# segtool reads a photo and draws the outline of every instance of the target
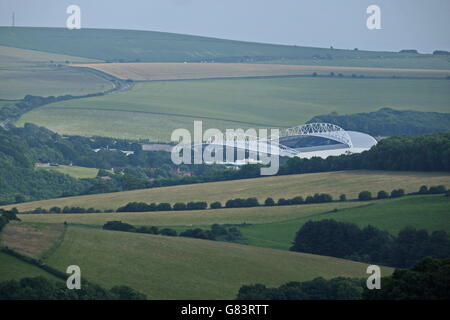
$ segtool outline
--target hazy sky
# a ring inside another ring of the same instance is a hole
[[[0,25],[11,25],[11,14],[15,12],[17,26],[65,27],[67,16],[66,11],[67,5],[74,4],[81,6],[81,28],[108,28],[150,30],[200,35],[239,40],[320,47],[353,48],[396,51],[402,49],[417,49],[422,52],[430,52],[436,49],[450,50],[450,0],[119,0],[0,0]],[[373,3],[381,8],[381,30],[368,30],[366,26],[366,8]]]

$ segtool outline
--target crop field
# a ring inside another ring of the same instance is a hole
[[[244,64],[235,63],[105,63],[101,64],[91,64],[73,65],[75,66],[92,68],[107,73],[124,80],[130,79],[140,81],[169,80],[195,79],[218,78],[243,77],[256,77],[302,75],[310,75],[315,72],[319,75],[329,75],[332,71],[336,75],[341,74],[345,76],[357,75],[393,77],[391,76],[439,77],[443,78],[450,75],[450,70],[390,68],[371,68],[332,66],[300,65]]]
[[[82,167],[78,166],[71,166],[61,165],[57,167],[52,167],[38,168],[41,170],[51,170],[66,174],[75,178],[95,178],[97,175],[99,170],[95,168]]]
[[[167,202],[171,203],[195,201],[205,201],[209,202],[220,201],[224,204],[229,199],[238,198],[257,197],[261,203],[268,197],[276,199],[313,195],[317,193],[329,193],[336,199],[342,194],[346,194],[348,199],[356,199],[360,191],[367,190],[375,193],[381,190],[385,190],[389,192],[394,189],[402,188],[407,192],[416,192],[423,185],[441,185],[450,186],[450,177],[449,173],[429,172],[406,172],[356,170],[348,171],[279,176],[238,180],[240,181],[228,181],[145,189],[121,192],[61,198],[24,203],[5,206],[7,208],[16,207],[21,211],[28,211],[40,207],[48,209],[53,206],[78,206],[87,208],[92,207],[99,209],[115,209],[129,202],[138,201],[150,203],[155,202]]]
[[[319,276],[327,278],[338,276],[364,277],[367,265],[342,259],[305,254],[227,243],[203,240],[139,234],[70,226],[61,246],[44,262],[63,271],[68,265],[75,264],[80,266],[85,278],[106,287],[117,285],[127,285],[148,295],[148,299],[231,299],[235,297],[239,288],[244,284],[261,283],[271,286],[277,286],[290,281],[309,280]],[[382,274],[388,274],[393,270],[385,267]]]
[[[162,81],[137,83],[132,90],[116,94],[54,103],[27,113],[19,119],[17,125],[22,125],[27,122],[35,123],[62,134],[92,136],[94,135],[136,139],[142,138],[157,141],[170,141],[172,131],[177,128],[193,129],[193,120],[202,120],[204,129],[215,128],[223,130],[227,128],[270,127],[287,127],[300,125],[317,115],[335,112],[346,114],[374,111],[384,107],[403,110],[450,112],[450,81],[442,80],[319,78],[305,78],[236,79],[208,80]]]
[[[0,99],[22,99],[26,94],[43,96],[72,94],[73,95],[82,95],[90,93],[105,91],[112,88],[112,84],[105,80],[91,73],[81,69],[69,68],[63,65],[67,63],[80,63],[95,62],[96,60],[64,55],[60,55],[51,53],[0,46]]]

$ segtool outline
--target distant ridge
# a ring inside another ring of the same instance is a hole
[[[281,45],[247,42],[161,32],[107,29],[92,29],[70,30],[64,28],[20,27],[0,27],[0,45],[63,54],[67,54],[112,62],[251,62],[262,62],[273,61],[289,64],[289,61],[307,61],[328,65],[335,60],[381,59],[394,58],[417,57],[417,55],[388,52],[374,52],[358,50],[344,50]],[[419,55],[423,59],[429,55]]]

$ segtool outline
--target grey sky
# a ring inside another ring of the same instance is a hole
[[[82,18],[82,28],[106,28],[150,30],[200,35],[239,40],[322,47],[353,48],[396,51],[402,49],[417,49],[422,52],[430,52],[436,49],[450,50],[450,0],[126,0],[68,0],[0,0],[0,25],[11,25],[11,15],[14,10],[16,15],[16,26],[29,26],[64,27],[67,16],[66,9],[68,5],[75,4],[81,6]],[[381,7],[382,30],[368,30],[366,26],[366,9],[371,3]]]

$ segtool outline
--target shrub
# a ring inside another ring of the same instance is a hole
[[[392,190],[391,194],[391,198],[395,198],[404,196],[405,195],[405,191],[402,189],[395,189],[393,190]]]
[[[113,230],[130,232],[135,231],[135,230],[134,226],[130,225],[131,224],[124,223],[120,221],[109,221],[103,225],[103,229],[108,230]]]
[[[365,201],[370,200],[372,199],[372,195],[370,191],[363,191],[359,193],[358,199],[361,201]]]
[[[341,194],[339,198],[340,201],[346,201],[347,199],[345,194]]]
[[[171,211],[172,209],[171,204],[169,203],[159,203],[157,206],[157,210],[160,211]]]
[[[434,186],[430,187],[429,192],[431,194],[442,194],[446,193],[446,189],[445,186],[441,185],[437,186]]]
[[[422,185],[424,186],[421,186],[418,192],[420,194],[428,194],[429,192],[428,187],[426,185]]]
[[[292,202],[288,199],[280,198],[277,203],[280,206],[290,205],[291,203]]]
[[[389,194],[386,191],[382,190],[380,191],[379,191],[377,195],[377,199],[384,199],[389,198]]]
[[[305,203],[304,202],[304,201],[303,197],[299,196],[296,196],[298,197],[293,197],[295,198],[291,199],[291,204],[297,205]]]
[[[167,236],[177,236],[177,234],[176,230],[167,228],[162,229],[159,233],[159,234]]]
[[[222,206],[220,202],[214,202],[210,204],[210,208],[213,209],[218,209],[222,208]]]
[[[183,203],[177,202],[179,203],[175,203],[173,207],[173,210],[178,211],[182,210],[186,210],[187,207],[185,203]]]
[[[274,206],[275,204],[275,200],[274,202],[273,198],[270,197],[266,199],[264,203],[265,206]]]

